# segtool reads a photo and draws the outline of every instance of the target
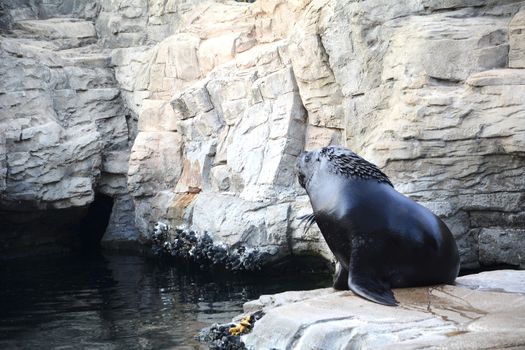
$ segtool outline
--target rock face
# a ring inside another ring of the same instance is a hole
[[[7,2],[3,6],[11,22],[3,28],[12,29],[0,37],[0,70],[2,78],[0,82],[0,219],[2,225],[0,253],[15,254],[27,247],[40,247],[75,239],[72,232],[95,198],[95,192],[114,198],[114,214],[108,228],[110,237],[121,236],[136,239],[136,231],[133,225],[133,204],[127,190],[127,178],[130,138],[126,117],[127,113],[111,65],[110,54],[96,45],[98,39],[93,20],[98,11],[98,5],[88,1],[66,2],[60,1],[32,2]]]
[[[411,2],[319,0],[259,0],[252,4],[236,2],[143,0],[107,1],[3,1],[0,9],[2,86],[0,92],[0,190],[2,208],[20,211],[20,205],[42,209],[86,208],[97,191],[114,198],[114,208],[104,241],[111,245],[124,242],[149,242],[155,222],[191,226],[199,232],[208,231],[217,243],[263,247],[277,258],[291,254],[314,254],[332,258],[317,229],[305,234],[295,218],[310,211],[308,199],[296,182],[293,169],[296,157],[302,150],[342,143],[378,165],[389,175],[397,189],[433,210],[445,220],[458,241],[464,269],[499,263],[524,267],[525,181],[523,176],[525,133],[525,77],[523,34],[525,1],[446,1],[419,0]]]
[[[131,101],[139,101],[136,111],[139,119],[138,134],[131,152],[128,185],[137,207],[137,226],[146,239],[154,223],[159,220],[175,225],[186,224],[198,231],[207,231],[217,239],[229,245],[244,244],[270,250],[278,257],[297,250],[328,254],[317,233],[305,238],[293,228],[298,206],[305,208],[308,204],[296,182],[293,168],[296,156],[303,150],[306,128],[306,111],[303,106],[288,51],[288,42],[275,35],[286,32],[288,23],[264,24],[274,12],[241,4],[230,3],[199,6],[193,12],[194,19],[188,27],[158,44],[149,54],[149,58],[133,81],[126,80],[133,75],[126,73],[126,56],[117,56],[117,78],[122,77],[123,85],[131,87]],[[228,14],[219,24],[208,21],[219,14]],[[265,20],[257,21],[256,15],[259,11]],[[291,10],[283,4],[283,13]],[[303,201],[296,201],[298,195],[303,195]]]
[[[525,80],[521,63],[523,2],[447,2],[419,1],[392,4],[384,1],[309,1],[289,2],[274,0],[245,4],[231,3],[201,4],[182,17],[180,30],[148,51],[128,53],[124,50],[114,57],[119,84],[126,86],[128,107],[138,113],[138,134],[131,153],[128,185],[137,207],[137,226],[145,240],[157,219],[174,225],[187,224],[231,245],[249,244],[271,248],[278,255],[312,253],[331,257],[317,231],[304,234],[295,217],[310,211],[307,198],[294,179],[293,167],[300,150],[342,143],[380,166],[391,178],[397,189],[433,210],[447,222],[459,243],[463,268],[503,263],[524,267],[522,240],[525,212],[523,169],[525,162],[522,151],[525,141]],[[135,76],[129,72],[129,63],[135,64],[140,74]]]
[[[366,301],[348,292],[337,292],[330,288],[304,292],[289,292],[268,296],[262,296],[258,301],[249,302],[244,305],[245,312],[252,313],[257,310],[262,310],[266,313],[255,325],[253,332],[241,338],[248,349],[331,349],[423,349],[499,349],[504,348],[517,349],[525,347],[525,331],[522,326],[525,309],[525,272],[504,270],[482,273],[458,278],[456,286],[443,286],[427,288],[399,289],[394,291],[401,305],[397,307],[389,307]]]

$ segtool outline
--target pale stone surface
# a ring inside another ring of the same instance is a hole
[[[151,45],[161,41],[175,32],[180,25],[186,22],[183,15],[192,11],[194,5],[206,1],[200,0],[185,1],[175,0],[125,0],[121,1],[111,0],[97,0],[96,3],[100,10],[95,22],[103,44],[109,47],[119,47],[123,48],[146,45]],[[190,16],[187,20],[191,20]]]
[[[130,160],[129,186],[137,207],[137,221],[143,237],[147,237],[152,223],[158,220],[167,221],[173,225],[191,225],[199,231],[208,231],[216,240],[232,245],[241,243],[251,246],[264,246],[278,257],[289,253],[291,249],[287,231],[293,219],[290,215],[291,205],[298,190],[292,165],[304,145],[305,113],[290,62],[285,53],[286,43],[278,41],[257,48],[253,35],[254,19],[246,15],[251,8],[243,4],[215,4],[204,10],[205,14],[229,14],[218,24],[198,18],[186,30],[166,39],[153,48],[150,61],[144,64],[144,84],[125,84],[147,92],[138,109],[139,131]],[[156,156],[151,135],[169,132],[180,136],[180,159],[169,161],[182,168],[174,172],[150,160]],[[165,183],[164,178],[174,175],[175,186],[153,185],[151,173],[156,173],[156,182]],[[308,248],[314,252],[322,250],[315,245],[321,243],[318,237]],[[173,111],[166,111],[166,101],[170,102]],[[181,51],[191,53],[183,58],[179,57]]]
[[[131,194],[135,196],[152,196],[159,190],[175,186],[179,178],[181,172],[180,137],[176,132],[140,132],[132,149],[130,159],[130,163],[128,171],[128,187]]]
[[[509,52],[509,67],[514,68],[525,68],[525,10],[520,10],[512,19],[509,25],[509,43],[510,47]]]
[[[478,73],[473,74],[467,79],[466,83],[474,87],[479,87],[499,85],[525,85],[525,70],[521,69],[498,69],[496,70],[491,70],[485,71]]]
[[[108,121],[119,116],[113,108],[113,102],[108,103],[100,92],[105,89],[97,89],[91,93],[77,92],[67,88],[68,80],[62,68],[62,59],[50,52],[21,43],[14,39],[3,38],[1,43],[4,77],[1,88],[4,93],[0,97],[0,124],[5,133],[7,152],[7,186],[6,195],[1,199],[4,204],[15,200],[34,201],[42,209],[85,205],[92,201],[94,192],[92,186],[100,172],[101,155],[104,144],[97,129],[103,129]],[[100,122],[90,117],[88,113],[106,109],[106,115],[99,114]],[[54,58],[53,68],[49,67],[39,56]],[[15,72],[28,77],[23,86],[19,86],[20,78]],[[38,89],[33,89],[31,80],[33,76]],[[118,133],[107,130],[118,139]],[[111,99],[116,97],[117,91],[111,93]],[[24,58],[17,58],[17,54],[21,54]],[[37,70],[41,76],[35,75]]]
[[[262,296],[259,300],[246,303],[244,307],[247,314],[262,309],[266,314],[258,321],[250,334],[242,337],[248,349],[328,349],[332,350],[353,348],[366,349],[491,349],[508,348],[517,349],[525,346],[525,331],[522,326],[525,309],[525,290],[523,282],[525,275],[524,271],[492,271],[458,278],[456,286],[442,286],[393,290],[400,303],[399,307],[389,307],[370,302],[356,296],[351,292],[337,292],[330,288],[300,292],[289,292],[268,296]]]
[[[525,294],[525,275],[522,271],[512,270],[499,270],[495,271],[481,272],[481,273],[463,276],[456,280],[456,285],[460,286],[464,286],[468,288],[477,290],[500,291]]]
[[[77,0],[73,1],[59,0],[34,1],[32,0],[2,0],[2,8],[11,21],[18,21],[35,19],[40,18],[46,19],[59,17],[64,18],[69,18],[94,19],[97,15],[100,7],[99,3],[91,0]]]
[[[31,36],[36,36],[50,41],[62,48],[78,47],[92,43],[96,41],[96,35],[95,28],[92,22],[73,19],[61,19],[51,18],[53,19],[41,20],[33,20],[17,21],[17,27]]]

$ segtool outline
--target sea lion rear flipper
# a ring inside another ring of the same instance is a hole
[[[373,279],[367,276],[363,276],[350,271],[348,278],[348,285],[351,290],[358,295],[364,298],[375,302],[381,304],[389,306],[395,306],[398,304],[389,285],[386,283],[378,279]]]

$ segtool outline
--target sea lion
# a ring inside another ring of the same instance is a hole
[[[342,147],[330,146],[322,149],[304,153],[299,156],[297,163],[298,180],[309,196],[313,211],[305,220],[311,224],[315,220],[330,249],[341,266],[334,279],[334,288],[342,290],[350,289],[359,296],[384,305],[398,305],[391,288],[411,287],[440,284],[452,284],[457,276],[459,269],[459,257],[456,243],[450,231],[442,220],[427,209],[395,190],[388,177],[373,164],[365,160],[350,150]]]

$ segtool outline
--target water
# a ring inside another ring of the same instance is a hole
[[[86,255],[0,263],[0,349],[206,349],[193,338],[200,329],[216,322],[221,323],[230,322],[232,317],[242,312],[242,305],[245,301],[255,299],[261,295],[290,290],[310,289],[328,286],[331,279],[325,274],[280,274],[269,277],[253,276],[236,277],[213,273],[199,273],[187,267],[180,267],[137,256],[107,255]]]

